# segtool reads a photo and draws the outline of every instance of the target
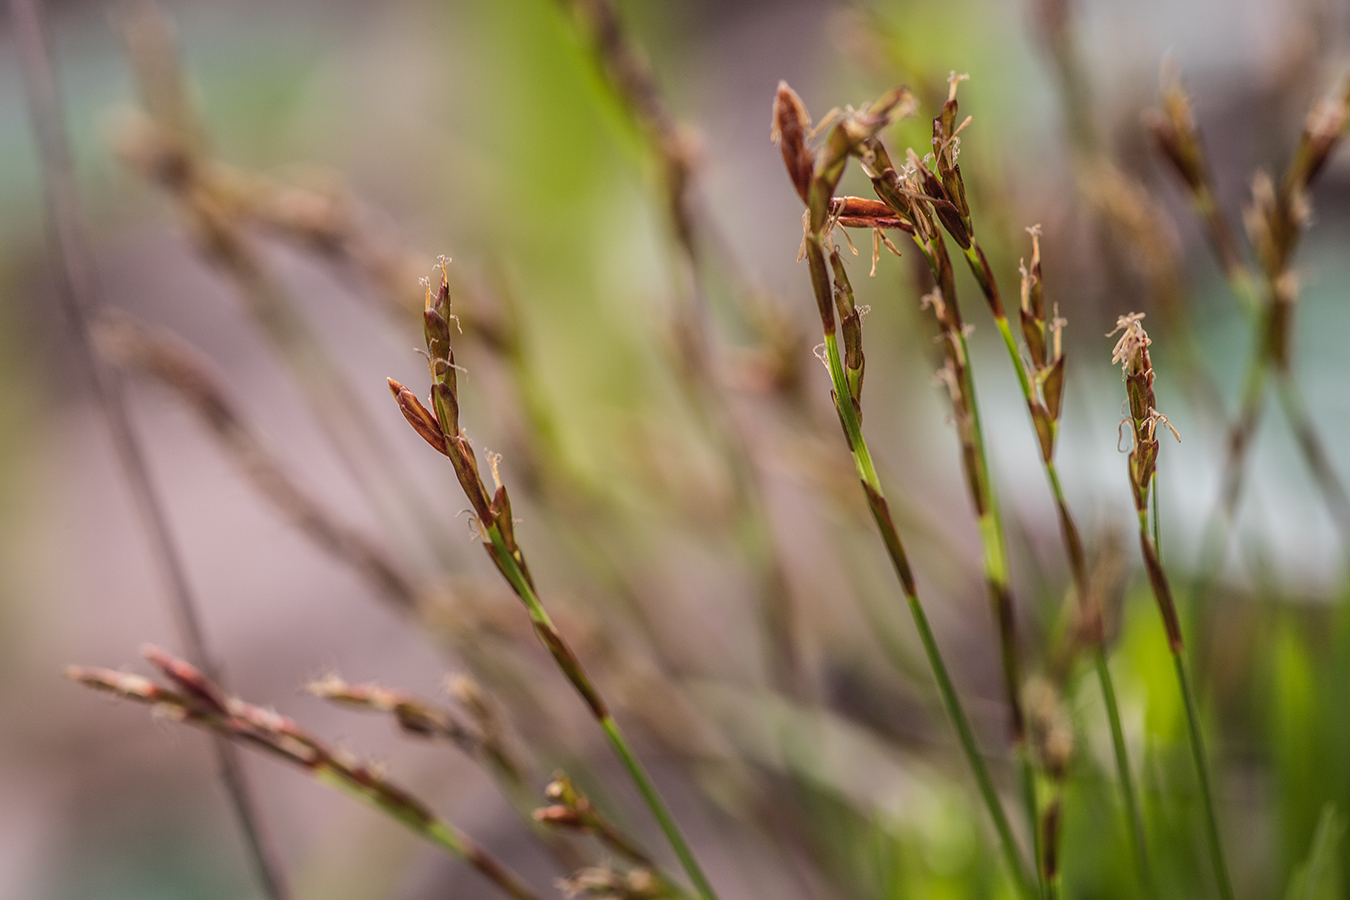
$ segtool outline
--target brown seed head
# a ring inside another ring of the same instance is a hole
[[[449,455],[444,433],[437,419],[420,401],[413,392],[394,379],[388,378],[388,386],[405,418],[418,434],[440,453]]]
[[[1320,101],[1309,112],[1290,174],[1291,184],[1287,186],[1291,194],[1311,183],[1320,172],[1334,149],[1344,136],[1350,123],[1350,77],[1346,77],[1337,95]]]
[[[142,656],[155,666],[195,704],[208,714],[225,716],[231,714],[228,698],[195,666],[153,645],[142,646]]]
[[[1191,191],[1196,193],[1207,190],[1208,181],[1201,142],[1189,98],[1181,84],[1177,67],[1169,60],[1163,64],[1161,76],[1161,111],[1153,111],[1145,115],[1145,122],[1162,152]]]
[[[1147,350],[1151,342],[1141,323],[1145,313],[1132,313],[1118,317],[1117,326],[1107,336],[1114,336],[1118,331],[1122,333],[1112,351],[1112,363],[1122,364],[1124,376],[1147,373],[1151,380],[1152,369]]]
[[[807,144],[807,137],[811,127],[811,119],[799,96],[785,81],[780,81],[774,100],[771,133],[771,140],[779,144],[784,162],[795,189],[803,203],[808,203],[810,184],[814,173],[815,159]]]

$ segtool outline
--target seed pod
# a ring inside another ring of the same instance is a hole
[[[447,454],[447,448],[442,427],[435,416],[426,408],[410,390],[390,377],[388,385],[405,418],[418,434],[440,453]]]
[[[1024,306],[1019,312],[1019,319],[1024,339],[1034,368],[1038,370],[1044,367],[1046,363],[1046,352],[1044,328],[1043,321],[1037,318]]]
[[[1048,462],[1052,460],[1054,454],[1055,432],[1054,421],[1044,406],[1034,400],[1028,404],[1042,452],[1043,459]]]
[[[433,377],[436,370],[435,361],[448,359],[450,355],[450,339],[448,322],[440,312],[428,307],[424,312],[424,333],[429,356],[432,362]]]
[[[1152,111],[1145,115],[1145,124],[1153,136],[1160,150],[1193,194],[1208,191],[1208,179],[1200,137],[1188,97],[1181,85],[1174,65],[1165,65],[1162,74],[1162,111]]]
[[[1042,394],[1047,412],[1052,421],[1058,422],[1062,411],[1062,399],[1065,380],[1065,358],[1061,353],[1045,373],[1041,385]]]
[[[945,200],[934,200],[932,205],[939,220],[943,226],[963,250],[967,250],[971,247],[972,239],[959,210],[952,202]]]
[[[799,96],[785,81],[780,81],[774,101],[771,139],[778,142],[786,168],[795,189],[804,204],[809,202],[809,190],[815,167],[815,158],[808,146],[806,136],[811,127],[811,119]]]
[[[459,431],[458,417],[459,411],[457,396],[454,390],[453,383],[439,381],[432,384],[431,397],[439,427],[444,435],[453,436],[458,435]]]
[[[862,347],[861,316],[855,304],[852,288],[840,254],[837,248],[832,248],[830,261],[834,277],[834,296],[840,317],[844,349],[844,360],[845,372],[856,413],[861,421],[860,397],[865,363]]]

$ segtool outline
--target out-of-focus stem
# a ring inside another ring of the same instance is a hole
[[[1295,376],[1288,366],[1279,366],[1275,370],[1276,389],[1284,412],[1299,444],[1311,473],[1322,492],[1330,513],[1341,533],[1343,542],[1350,547],[1350,500],[1342,483],[1332,467],[1324,445],[1313,423]]]
[[[67,668],[67,677],[93,689],[150,706],[164,717],[206,730],[226,740],[252,748],[299,768],[318,782],[344,792],[404,825],[412,832],[473,866],[515,900],[539,900],[529,886],[469,837],[431,811],[424,803],[391,781],[377,768],[323,743],[287,717],[226,694],[218,684],[198,668],[159,649],[148,645],[142,653],[167,678],[167,686],[151,679],[121,671],[74,666]]]
[[[1200,788],[1211,862],[1222,900],[1234,900],[1234,894],[1221,843],[1210,782],[1209,768],[1197,711],[1197,704],[1183,645],[1179,637],[1171,595],[1153,539],[1149,533],[1147,510],[1140,512],[1140,543],[1146,562],[1151,584],[1171,637],[1168,642],[1186,712],[1188,738]]]
[[[734,492],[737,531],[759,577],[763,622],[781,679],[797,694],[805,688],[796,620],[784,561],[766,511],[762,467],[746,424],[734,413],[718,374],[725,370],[723,350],[712,327],[708,301],[706,246],[716,251],[726,248],[700,204],[697,190],[699,175],[694,140],[669,107],[642,48],[625,28],[612,0],[557,0],[581,29],[604,79],[646,143],[661,172],[664,211],[686,280],[676,322],[681,380],[699,422],[726,461]]]
[[[435,555],[447,545],[436,537],[446,531],[404,472],[387,464],[390,454],[379,430],[347,378],[344,370],[282,283],[276,279],[240,225],[249,212],[238,203],[238,180],[209,158],[204,130],[193,107],[171,27],[151,1],[128,6],[121,22],[149,117],[131,120],[121,136],[121,154],[145,176],[168,192],[188,221],[202,254],[232,281],[254,321],[290,371],[321,428],[345,468],[388,527],[406,544],[420,542]]]
[[[46,44],[39,0],[11,0],[10,6],[17,31],[21,69],[45,184],[49,235],[58,266],[58,288],[90,374],[95,393],[169,597],[171,617],[186,651],[208,674],[216,669],[205,635],[181,555],[171,533],[163,505],[152,480],[146,456],[130,416],[121,379],[98,353],[91,329],[98,302],[93,260],[82,220],[73,163],[55,69]],[[212,742],[221,780],[230,801],[263,890],[273,900],[284,900],[289,894],[278,853],[266,838],[235,748],[225,739],[217,736]]]
[[[152,330],[123,315],[100,322],[98,337],[105,350],[125,366],[134,367],[160,380],[190,406],[240,467],[259,494],[317,546],[359,573],[400,613],[416,612],[419,589],[396,561],[375,540],[344,521],[298,485],[253,427],[246,421],[225,390],[193,348],[168,333]]]

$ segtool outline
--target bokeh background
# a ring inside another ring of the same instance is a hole
[[[368,582],[289,526],[170,389],[132,373],[132,410],[230,688],[371,757],[545,888],[558,875],[482,774],[452,750],[400,738],[389,721],[327,706],[298,687],[328,670],[440,697],[447,674],[472,670],[498,698],[540,773],[574,766],[643,840],[660,845],[579,705],[560,685],[467,530],[451,471],[407,429],[385,391],[385,376],[426,389],[415,321],[389,300],[448,254],[467,310],[461,379],[467,427],[480,448],[500,449],[536,577],[619,706],[725,897],[986,896],[997,886],[995,855],[864,509],[811,347],[818,329],[799,246],[801,210],[767,134],[774,86],[787,78],[816,116],[906,82],[920,95],[920,116],[889,139],[920,145],[949,70],[967,72],[963,168],[1005,295],[1012,296],[1029,224],[1043,225],[1046,293],[1068,321],[1070,383],[1060,460],[1069,497],[1093,548],[1119,556],[1117,676],[1170,892],[1205,889],[1178,703],[1155,612],[1137,568],[1124,456],[1116,448],[1122,391],[1105,334],[1126,311],[1163,321],[1155,262],[1120,250],[1079,163],[1089,151],[1111,157],[1147,195],[1145,228],[1175,263],[1177,293],[1216,385],[1232,409],[1252,339],[1174,179],[1141,127],[1166,55],[1182,68],[1230,216],[1248,200],[1251,171],[1285,164],[1308,107],[1345,73],[1350,17],[1336,2],[1040,3],[911,1],[620,3],[675,116],[690,128],[723,384],[763,499],[758,532],[730,512],[733,478],[679,374],[676,316],[689,288],[671,243],[655,162],[565,10],[548,0],[413,2],[167,2],[211,157],[350,202],[365,233],[402,266],[392,288],[264,228],[245,227],[250,247],[334,356],[388,451],[385,476],[413,485],[433,523],[389,525],[335,454],[306,398],[248,313],[235,280],[205,256],[173,201],[124,162],[127,112],[141,105],[116,4],[66,1],[46,4],[103,302],[193,343],[298,483],[389,551],[433,597],[412,621],[391,611]],[[36,152],[26,116],[12,25],[0,18],[0,898],[258,897],[204,738],[63,681],[65,664],[133,665],[144,641],[178,649],[164,595],[54,286]],[[1350,715],[1342,698],[1350,665],[1340,541],[1273,403],[1251,462],[1241,517],[1210,614],[1190,624],[1201,667],[1230,855],[1242,897],[1275,896],[1306,850],[1324,801],[1350,802]],[[993,754],[999,753],[998,675],[973,526],[912,258],[885,258],[868,280],[864,234],[853,280],[867,305],[867,424],[943,646]],[[265,759],[246,759],[260,807],[302,898],[491,896],[484,882],[378,816]],[[1024,405],[976,290],[961,280],[1029,658],[1044,660],[1060,622],[1068,574]],[[1314,225],[1299,255],[1298,374],[1337,471],[1350,474],[1349,305],[1350,159],[1337,155],[1314,194]],[[1184,585],[1216,496],[1223,434],[1195,402],[1163,330],[1154,332],[1160,403],[1184,440],[1165,443],[1159,478],[1165,557]],[[1125,896],[1130,863],[1114,812],[1109,747],[1094,683],[1065,686],[1080,745],[1066,821],[1065,875],[1088,896]],[[1069,82],[1083,93],[1093,136],[1073,135],[1046,25],[1059,13],[1083,65]],[[506,309],[521,344],[514,359],[480,336]],[[767,602],[756,565],[766,541],[783,574]],[[787,676],[775,642],[794,650]]]

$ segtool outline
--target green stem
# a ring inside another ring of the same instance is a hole
[[[1115,691],[1104,648],[1099,640],[1096,649],[1096,674],[1103,697],[1111,730],[1117,771],[1124,799],[1129,829],[1137,858],[1142,882],[1146,889],[1152,891],[1152,881],[1147,856],[1144,827],[1133,783]],[[1066,499],[1054,460],[1041,458],[1060,515],[1061,530],[1080,603],[1089,602],[1086,564],[1079,534]],[[996,315],[994,319],[1016,374],[1029,410],[1036,397],[1006,314]],[[972,241],[971,249],[966,252],[967,261],[973,270],[980,265],[977,245]]]
[[[1148,860],[1144,826],[1129,764],[1127,748],[1114,687],[1104,647],[1099,642],[1094,654],[1094,663],[1110,726],[1117,772],[1125,804],[1131,840],[1138,864],[1142,886],[1149,896],[1156,895]]]
[[[1048,889],[1042,864],[1044,851],[1040,812],[1036,790],[1036,780],[1025,741],[1017,746],[1023,805],[1031,819],[1031,833],[1032,855],[1036,877],[1036,886],[1042,900],[1048,900]]]
[[[1002,658],[1003,674],[1012,721],[1012,740],[1024,768],[1029,765],[1025,752],[1020,694],[1020,672],[1005,538],[1000,519],[998,498],[991,479],[966,337],[958,327],[952,336],[962,360],[960,389],[971,417],[970,439],[973,470],[969,479],[973,493],[972,500],[978,511],[978,529],[982,546],[985,571],[989,586]],[[928,263],[937,284],[942,285],[944,269],[933,249],[917,234],[912,236]],[[1027,812],[1030,827],[1034,838],[1038,820],[1032,795]],[[953,296],[943,298],[944,302],[955,308],[958,300]]]
[[[320,766],[312,770],[315,780],[338,790],[391,817],[422,838],[471,865],[515,900],[539,900],[538,895],[516,875],[504,867],[473,840],[448,823],[438,818],[428,818],[426,814],[381,801],[379,795],[362,787],[332,768]]]
[[[989,585],[1001,655],[1003,675],[1011,719],[1012,744],[1021,770],[1022,796],[1035,854],[1039,854],[1039,815],[1037,811],[1033,774],[1024,736],[1024,724],[1020,700],[1020,669],[1005,536],[1002,528],[997,495],[991,478],[969,352],[965,335],[958,326],[951,337],[956,343],[962,360],[960,389],[971,417],[970,439],[974,472],[969,480],[975,496],[971,498],[979,512],[978,521],[986,577]],[[942,286],[944,266],[939,264],[936,251],[916,233],[913,238],[928,262],[936,283]],[[943,297],[944,302],[956,308],[957,297]],[[1040,866],[1035,867],[1039,886]],[[950,266],[944,259],[945,270],[950,272]]]
[[[1009,823],[984,759],[981,754],[915,588],[913,578],[903,546],[891,520],[879,479],[851,400],[835,333],[826,333],[825,338],[827,362],[833,386],[837,410],[875,519],[896,571],[945,707],[975,777],[979,791],[996,829],[1010,874],[1024,897],[1035,897],[1036,893],[1027,875]]]
[[[687,842],[641,762],[634,753],[612,715],[600,719],[600,724],[615,751],[621,759],[694,885],[700,896],[708,900],[716,900],[717,896],[703,872]]]
[[[1182,652],[1174,650],[1173,657],[1177,675],[1184,701],[1190,743],[1202,796],[1211,861],[1223,900],[1234,900],[1234,893],[1222,849],[1210,783],[1207,760],[1205,754],[1194,693],[1189,670]]]
[[[1202,797],[1210,856],[1222,900],[1234,900],[1234,893],[1223,853],[1211,789],[1207,758],[1205,753],[1194,691],[1179,632],[1175,639],[1169,639],[1169,645],[1185,707],[1189,741]],[[1150,554],[1155,561],[1157,582],[1150,574],[1150,582],[1160,609],[1171,602],[1170,597],[1160,596],[1168,592],[1161,564],[1158,560],[1156,546],[1150,536],[1147,507],[1138,510],[1140,526],[1140,541],[1147,558]]]
[[[1009,320],[1006,315],[995,315],[995,322],[1012,362],[1024,396],[1029,402],[1035,398],[1032,386],[1021,359],[1020,353],[1011,329]]]
[[[612,716],[598,699],[599,695],[579,661],[566,650],[567,656],[560,656],[561,640],[560,635],[552,641],[544,641],[566,675],[591,709],[615,752],[621,760],[667,839],[688,876],[703,900],[717,900],[717,896],[703,872],[685,838],[655,786]],[[557,630],[511,551],[507,546],[499,527],[494,523],[486,527],[494,552],[494,559],[514,590],[526,606],[530,617],[541,637],[545,634],[559,635]]]

